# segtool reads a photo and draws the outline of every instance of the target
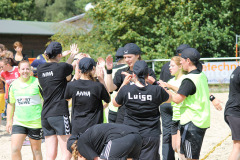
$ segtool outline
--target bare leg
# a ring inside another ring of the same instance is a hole
[[[29,138],[31,144],[31,148],[33,153],[33,159],[38,160],[42,160],[41,144],[41,138],[40,140],[36,140]]]
[[[70,160],[72,156],[71,154],[67,149],[67,142],[68,138],[72,135],[58,135],[57,138],[60,145],[61,150],[62,154],[61,160]]]
[[[234,140],[233,141],[233,149],[230,155],[228,160],[240,160],[240,141]]]
[[[12,160],[22,160],[21,151],[23,142],[26,136],[26,134],[12,134],[11,139],[11,148]]]
[[[57,135],[53,135],[49,136],[45,136],[46,149],[47,153],[46,158],[48,160],[55,160],[57,156],[58,142]]]

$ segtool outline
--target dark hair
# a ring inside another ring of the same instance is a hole
[[[142,60],[140,53],[139,56],[138,60]]]
[[[4,58],[1,60],[5,65],[8,64],[11,66],[16,66],[17,64],[15,60],[11,58]]]
[[[93,70],[89,70],[84,73],[81,73],[87,76],[89,80],[96,81],[95,77],[93,76],[91,72]]]
[[[46,54],[44,55],[48,58],[46,59],[55,59],[56,58],[58,54],[56,55],[50,54]],[[60,52],[59,54],[61,54]]]

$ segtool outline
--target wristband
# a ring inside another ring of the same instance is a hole
[[[209,97],[211,102],[216,98],[212,95],[209,96],[211,97]]]
[[[169,90],[169,88],[168,87],[164,87],[164,89]]]
[[[110,70],[107,69],[107,74],[112,74],[112,69]]]
[[[151,85],[158,85],[161,84],[157,81],[156,81]]]

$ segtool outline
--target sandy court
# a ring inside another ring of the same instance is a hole
[[[205,138],[204,137],[203,145],[201,153],[201,159],[211,151],[214,146],[215,146],[225,138],[229,135],[230,131],[229,127],[227,125],[224,120],[223,116],[224,112],[224,109],[221,111],[217,111],[211,104],[211,127],[207,130]],[[6,133],[5,128],[6,121],[2,121],[2,124],[0,128],[0,149],[1,147],[0,156],[0,160],[10,160],[11,158],[10,150],[11,146],[11,140],[10,135]],[[209,160],[227,160],[232,148],[232,142],[231,137],[228,137],[225,141],[210,154],[206,159]],[[32,158],[32,154],[30,146],[23,146],[22,150],[22,154],[23,160],[31,160]],[[214,93],[215,96],[223,101],[223,107],[224,107],[228,98],[228,93]],[[45,143],[42,143],[42,149],[44,160],[46,154]],[[59,148],[59,153],[57,159],[58,160],[60,160],[60,150]]]

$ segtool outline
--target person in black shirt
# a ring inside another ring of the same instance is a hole
[[[124,46],[124,54],[123,56],[128,67],[123,69],[119,69],[115,74],[114,79],[112,79],[112,75],[113,61],[112,56],[110,55],[106,58],[107,76],[106,80],[106,84],[108,88],[109,92],[116,91],[118,91],[122,84],[126,75],[134,73],[133,72],[133,67],[136,62],[141,59],[141,50],[136,44],[132,43],[129,43]],[[125,111],[125,107],[123,104],[118,110],[116,123],[122,123]],[[148,81],[150,83],[154,83],[149,81],[152,79],[156,80],[156,77],[153,70],[150,68],[148,68],[148,74],[149,72]],[[133,82],[128,83],[131,85],[135,83]]]
[[[118,70],[123,69],[128,67],[125,62],[123,55],[124,55],[124,48],[122,47],[120,47],[117,51],[115,55],[117,64],[114,66],[112,70],[113,70],[112,76],[114,79],[115,74]],[[117,118],[117,114],[118,108],[114,106],[113,105],[111,101],[108,105],[109,111],[108,119],[109,123],[115,123]],[[114,98],[115,98],[117,92],[115,91],[113,91],[111,95],[112,100]]]
[[[67,147],[70,152],[72,152],[74,159],[80,158],[90,160],[97,160],[101,159],[116,160],[131,158],[138,159],[141,150],[142,142],[142,138],[139,134],[138,129],[136,128],[121,124],[107,123],[103,124],[98,124],[91,127],[81,134],[81,133],[77,136],[71,136],[68,141]]]
[[[160,111],[162,123],[162,145],[162,156],[163,160],[175,160],[175,153],[172,147],[172,137],[171,133],[172,119],[172,115],[173,113],[171,103],[165,103],[160,107]],[[170,62],[166,62],[168,63],[164,64],[162,68],[161,67],[160,80],[167,82],[173,77],[170,72],[169,68],[170,66]],[[183,50],[191,47],[187,44],[181,44],[176,50],[176,56],[179,56]]]
[[[16,52],[17,53],[13,55],[13,59],[16,61],[17,65],[18,65],[20,61],[24,60],[29,61],[28,58],[29,57],[25,54],[22,54],[22,52],[23,46],[21,42],[16,41],[13,45],[13,47]]]
[[[238,66],[233,72],[230,77],[229,94],[229,98],[226,104],[224,115],[225,120],[229,126],[231,130],[232,133],[233,147],[232,151],[229,157],[229,160],[235,160],[240,158],[240,99],[239,101],[240,93],[240,66]]]
[[[41,121],[46,143],[47,151],[47,159],[56,159],[57,154],[58,142],[59,142],[61,148],[62,154],[62,159],[70,159],[72,154],[67,150],[66,146],[67,140],[70,136],[70,124],[68,106],[67,102],[64,98],[64,94],[67,83],[67,79],[71,80],[71,74],[73,70],[71,63],[73,61],[74,57],[78,52],[77,44],[71,48],[71,53],[66,63],[60,62],[62,55],[62,45],[58,42],[51,42],[46,49],[46,55],[48,59],[47,63],[41,64],[37,67],[37,74],[41,88],[44,101],[43,106],[41,117],[43,121]]]
[[[91,58],[83,57],[79,62],[79,69],[81,73],[81,76],[79,80],[76,80],[69,83],[67,85],[65,93],[64,98],[68,100],[72,99],[72,114],[71,118],[72,128],[72,134],[75,135],[85,132],[86,129],[96,124],[103,123],[103,108],[102,99],[107,103],[111,102],[110,101],[110,97],[108,92],[105,87],[105,84],[103,75],[102,70],[98,70],[97,76],[99,81],[97,83],[93,77],[95,73],[96,69],[96,65],[95,61]]]
[[[123,124],[124,124],[138,128],[140,133],[143,138],[143,143],[140,155],[140,159],[145,159],[143,160],[152,159],[156,160],[161,158],[158,152],[159,148],[160,140],[160,118],[159,105],[163,103],[169,103],[171,100],[171,98],[167,92],[161,87],[157,85],[152,85],[147,83],[146,81],[148,77],[148,67],[145,61],[138,61],[134,64],[133,71],[133,75],[126,76],[121,89],[119,91],[113,103],[117,107],[124,105],[126,107],[124,119]],[[127,85],[131,79],[134,81],[134,85]]]

